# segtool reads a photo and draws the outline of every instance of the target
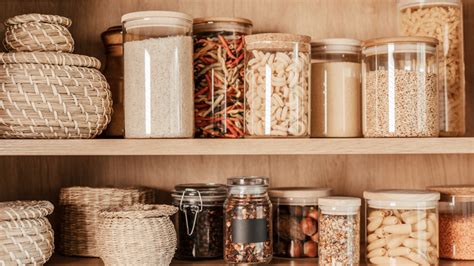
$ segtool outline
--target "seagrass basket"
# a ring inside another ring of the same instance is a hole
[[[0,265],[23,265],[27,264],[36,265],[41,265],[46,263],[52,256],[54,249],[54,233],[50,224],[46,216],[53,212],[54,207],[50,202],[44,201],[15,201],[13,202],[0,202]]]
[[[131,206],[107,209],[100,212],[100,221],[98,235],[100,258],[104,261],[105,265],[170,265],[175,252],[177,241],[175,229],[171,220],[170,216],[177,212],[177,207],[166,205],[146,205],[140,204]]]
[[[99,257],[96,237],[99,218],[99,210],[107,208],[131,205],[138,203],[149,204],[154,202],[154,190],[146,188],[102,188],[80,187],[61,188],[59,201],[60,217],[59,250],[62,254],[67,255],[93,257]]]

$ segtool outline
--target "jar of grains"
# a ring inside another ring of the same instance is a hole
[[[246,136],[253,137],[310,137],[310,88],[309,84],[310,70],[310,36],[276,33],[268,34],[259,34],[246,36],[247,62],[245,72],[246,89],[245,93],[246,103],[245,123],[246,129]]]
[[[311,54],[312,58],[311,63],[311,108],[312,112],[311,121],[311,137],[362,137],[361,119],[361,41],[350,39],[326,39],[311,44]]]
[[[225,210],[224,245],[224,259],[226,263],[233,264],[245,264],[268,263],[272,260],[272,205],[267,193],[268,181],[268,177],[235,177],[228,179],[228,197],[224,205]]]
[[[364,137],[434,137],[439,135],[438,103],[437,46],[438,41],[434,38],[422,37],[394,37],[366,41],[363,45],[363,77],[362,101],[363,105],[363,131]]]
[[[319,265],[359,265],[360,255],[360,213],[361,199],[350,197],[328,197],[324,198],[320,198],[318,202],[319,206]]]
[[[240,138],[244,136],[244,66],[245,62],[244,35],[251,34],[252,26],[251,21],[243,18],[212,18],[199,18],[194,20],[194,67],[195,89],[194,97],[195,107],[195,136],[206,138]]]
[[[441,187],[430,187],[429,189],[441,193],[441,199],[439,203],[439,250],[441,258],[459,260],[474,260],[474,186],[443,186]]]
[[[222,258],[223,252],[223,204],[226,198],[227,189],[225,185],[213,184],[182,184],[176,186],[172,193],[173,205],[179,208],[178,212],[175,216],[175,226],[177,230],[178,245],[175,257],[183,259],[199,259]]]
[[[322,197],[326,197],[330,195],[331,189],[325,188],[276,188],[269,191],[272,203],[274,207],[273,216],[273,248],[275,256],[296,258],[301,257],[317,257],[318,249],[318,199]]]
[[[437,205],[440,198],[440,194],[436,192],[409,190],[378,190],[380,191],[364,192],[364,197],[366,201],[367,221],[366,225],[367,241],[367,262],[376,265],[438,265],[438,209]]]
[[[400,12],[400,17],[399,21],[401,34],[408,36],[427,36],[437,38],[440,43],[439,47],[439,66],[440,84],[439,88],[440,136],[462,136],[465,132],[465,83],[463,17],[462,3],[461,0],[399,0],[398,4]]]
[[[177,12],[163,11],[130,12],[122,17],[124,40],[124,50],[125,138],[189,138],[193,137],[194,121],[193,92],[193,70],[192,61],[193,43],[191,35],[192,29],[192,19],[189,15]]]

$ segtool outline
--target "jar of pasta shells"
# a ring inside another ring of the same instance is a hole
[[[400,30],[402,35],[411,36],[427,36],[436,38],[440,42],[439,49],[439,73],[440,77],[439,96],[440,107],[439,111],[440,115],[440,136],[462,136],[465,132],[465,95],[464,52],[463,19],[462,0],[399,0],[398,5],[400,13]]]
[[[378,191],[368,191],[364,192],[364,197],[366,201],[367,222],[366,223],[367,244],[366,248],[367,252],[367,263],[374,265],[438,265],[438,234],[439,230],[438,213],[438,202],[440,198],[440,193],[436,192],[413,190],[380,190]]]
[[[277,33],[262,34],[250,35],[245,37],[246,44],[247,60],[245,71],[245,94],[246,104],[245,119],[246,137],[309,137],[310,133],[310,42],[311,38],[307,36]]]

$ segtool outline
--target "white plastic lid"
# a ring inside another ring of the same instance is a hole
[[[361,50],[361,42],[360,40],[344,38],[331,38],[329,39],[324,39],[313,42],[311,44],[312,53],[323,53],[321,52],[328,53],[359,53]]]
[[[361,199],[354,197],[343,197],[337,196],[339,197],[326,197],[318,199],[318,204],[320,209],[323,214],[338,215],[353,215],[358,213],[361,205]]]
[[[128,13],[122,16],[121,21],[124,25],[125,29],[128,29],[142,27],[148,27],[166,25],[172,26],[187,27],[191,28],[193,21],[191,16],[185,13],[180,12],[168,11],[142,11],[136,12]]]
[[[379,190],[375,191],[364,191],[364,197],[368,202],[369,207],[379,208],[396,209],[402,209],[406,208],[415,209],[426,209],[435,208],[440,198],[440,193],[431,191],[421,190]]]
[[[277,203],[281,204],[296,205],[317,205],[318,199],[322,197],[326,197],[330,196],[332,189],[328,188],[315,188],[293,187],[284,187],[280,188],[276,188],[269,191],[269,194],[273,201],[278,201]]]
[[[398,0],[398,5],[399,9],[403,9],[411,7],[418,7],[431,6],[450,5],[457,6],[461,5],[461,0]]]

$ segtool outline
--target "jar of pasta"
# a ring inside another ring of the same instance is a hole
[[[461,0],[399,0],[398,5],[400,12],[400,29],[402,35],[411,36],[428,36],[436,38],[440,42],[439,49],[439,66],[440,84],[439,88],[440,116],[440,136],[462,136],[465,132],[465,95],[464,50],[463,23],[463,13]]]
[[[310,42],[311,38],[307,36],[277,33],[249,35],[245,37],[246,42],[247,62],[245,70],[245,95],[246,101],[245,124],[247,137],[310,137],[310,131]]]

